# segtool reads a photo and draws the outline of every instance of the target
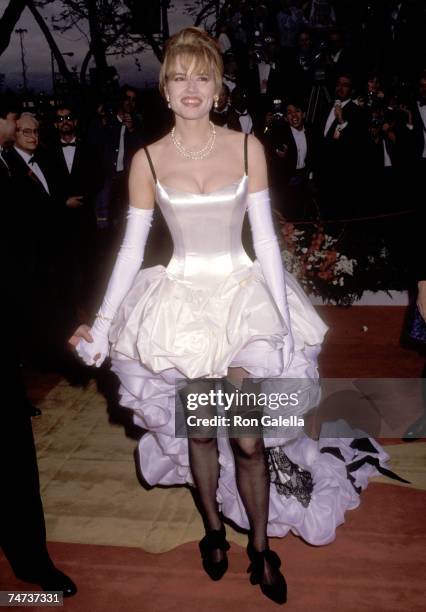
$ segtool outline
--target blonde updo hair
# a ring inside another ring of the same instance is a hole
[[[189,68],[195,59],[194,71],[195,70],[208,74],[212,73],[216,86],[216,93],[219,94],[222,86],[223,70],[223,63],[219,45],[214,38],[213,38],[204,31],[195,27],[189,27],[183,29],[171,37],[166,44],[164,60],[160,71],[159,82],[159,90],[163,97],[166,97],[165,90],[168,78],[170,77],[178,57],[186,72]]]

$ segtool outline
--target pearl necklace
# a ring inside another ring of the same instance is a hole
[[[206,145],[201,149],[197,151],[191,151],[185,148],[183,144],[176,138],[175,133],[175,127],[172,128],[171,133],[172,142],[181,155],[188,159],[195,160],[199,160],[204,158],[208,156],[211,152],[214,146],[216,138],[216,132],[214,124],[210,121],[209,121],[211,132],[208,140]]]

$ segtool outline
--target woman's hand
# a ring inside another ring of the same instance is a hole
[[[417,305],[420,313],[424,320],[426,321],[426,280],[423,280],[418,282],[418,290]]]
[[[99,368],[108,354],[109,345],[107,336],[101,333],[98,333],[86,325],[80,325],[68,341],[76,350],[77,353],[86,365],[94,365]]]

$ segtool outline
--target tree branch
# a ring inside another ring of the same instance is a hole
[[[26,0],[26,4],[40,28],[46,39],[50,49],[54,56],[61,74],[68,82],[73,82],[73,76],[67,67],[64,59],[51,33],[42,16],[36,8],[32,0]]]
[[[26,0],[10,0],[0,20],[0,55],[8,48],[10,41],[11,35],[26,5]]]

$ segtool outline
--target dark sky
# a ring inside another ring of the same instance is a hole
[[[29,11],[25,9],[16,28],[24,28],[28,30],[24,38],[24,44],[26,56],[28,86],[38,91],[42,90],[51,91],[51,66],[50,51],[44,37]],[[117,68],[121,83],[128,82],[142,88],[157,80],[159,63],[149,50],[137,56],[143,71],[138,71],[133,58],[109,57],[108,62]],[[0,73],[5,74],[5,87],[19,88],[22,83],[22,72],[19,36],[14,33],[8,48],[0,57]],[[62,35],[57,32],[52,32],[59,47],[62,52],[74,52],[74,57],[64,57],[70,69],[74,66],[79,70],[83,58],[87,50],[87,43],[82,33],[75,29]],[[186,25],[192,25],[189,17],[183,13],[183,6],[186,0],[174,0],[174,8],[169,13],[170,28],[172,33]],[[43,11],[48,23],[52,14],[59,10],[62,4],[59,0]],[[0,15],[8,4],[7,0],[0,0]]]

